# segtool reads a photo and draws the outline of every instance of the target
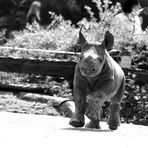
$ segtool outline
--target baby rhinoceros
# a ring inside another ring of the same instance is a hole
[[[105,101],[110,101],[110,113],[108,121],[109,128],[112,130],[116,130],[120,123],[119,110],[120,112],[120,105],[123,95],[125,87],[125,77],[124,73],[118,63],[116,63],[112,57],[111,57],[107,51],[109,49],[113,47],[114,41],[114,37],[108,30],[105,34],[103,42],[100,44],[96,44],[88,43],[82,33],[80,28],[78,43],[79,41],[81,49],[81,54],[80,59],[75,68],[74,81],[74,95],[75,111],[69,123],[71,125],[75,127],[81,127],[85,125],[84,116],[85,115],[91,120],[85,127],[91,128],[95,128],[99,129],[100,127],[99,122],[101,114],[101,109]]]

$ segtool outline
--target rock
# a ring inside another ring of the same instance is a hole
[[[74,102],[71,100],[65,100],[62,102],[55,102],[57,101],[53,102],[53,106],[60,115],[71,118],[74,112],[75,108]]]
[[[49,96],[45,95],[43,95],[31,93],[19,92],[21,93],[18,93],[17,97],[20,99],[28,101],[33,101],[37,102],[46,103],[51,99]]]

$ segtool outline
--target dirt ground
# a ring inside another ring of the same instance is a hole
[[[89,129],[84,127],[82,128],[74,128],[69,125],[69,118],[66,118],[58,116],[37,115],[29,114],[10,113],[6,112],[0,112],[0,144],[2,148],[53,148],[60,148],[58,147],[66,148],[73,147],[71,148],[81,147],[90,148],[94,147],[113,148],[139,148],[147,147],[148,128],[146,126],[142,126],[129,124],[121,124],[117,131],[113,131],[109,130],[107,125],[105,122],[101,122],[101,129]]]

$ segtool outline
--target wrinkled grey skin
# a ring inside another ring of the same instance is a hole
[[[121,101],[123,96],[125,84],[125,76],[120,66],[113,59],[108,53],[107,50],[111,48],[113,46],[114,40],[113,36],[110,32],[106,32],[103,43],[98,45],[94,44],[89,44],[86,40],[82,34],[80,29],[79,36],[79,43],[81,47],[81,52],[82,52],[80,60],[77,64],[75,68],[74,83],[74,96],[75,108],[75,112],[69,123],[71,125],[75,127],[80,127],[84,126],[85,122],[84,119],[84,115],[86,115],[91,121],[86,126],[89,128],[100,128],[99,122],[101,114],[101,108],[105,101],[110,101],[110,113],[108,122],[110,130],[115,130],[117,129],[120,122],[119,118],[120,104]]]

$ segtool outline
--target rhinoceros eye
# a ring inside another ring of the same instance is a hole
[[[81,69],[81,70],[85,71],[86,69],[86,68],[82,66]]]
[[[103,61],[102,57],[101,59],[100,57],[99,62],[102,63]]]
[[[93,72],[97,70],[95,68],[91,68],[92,73]]]

